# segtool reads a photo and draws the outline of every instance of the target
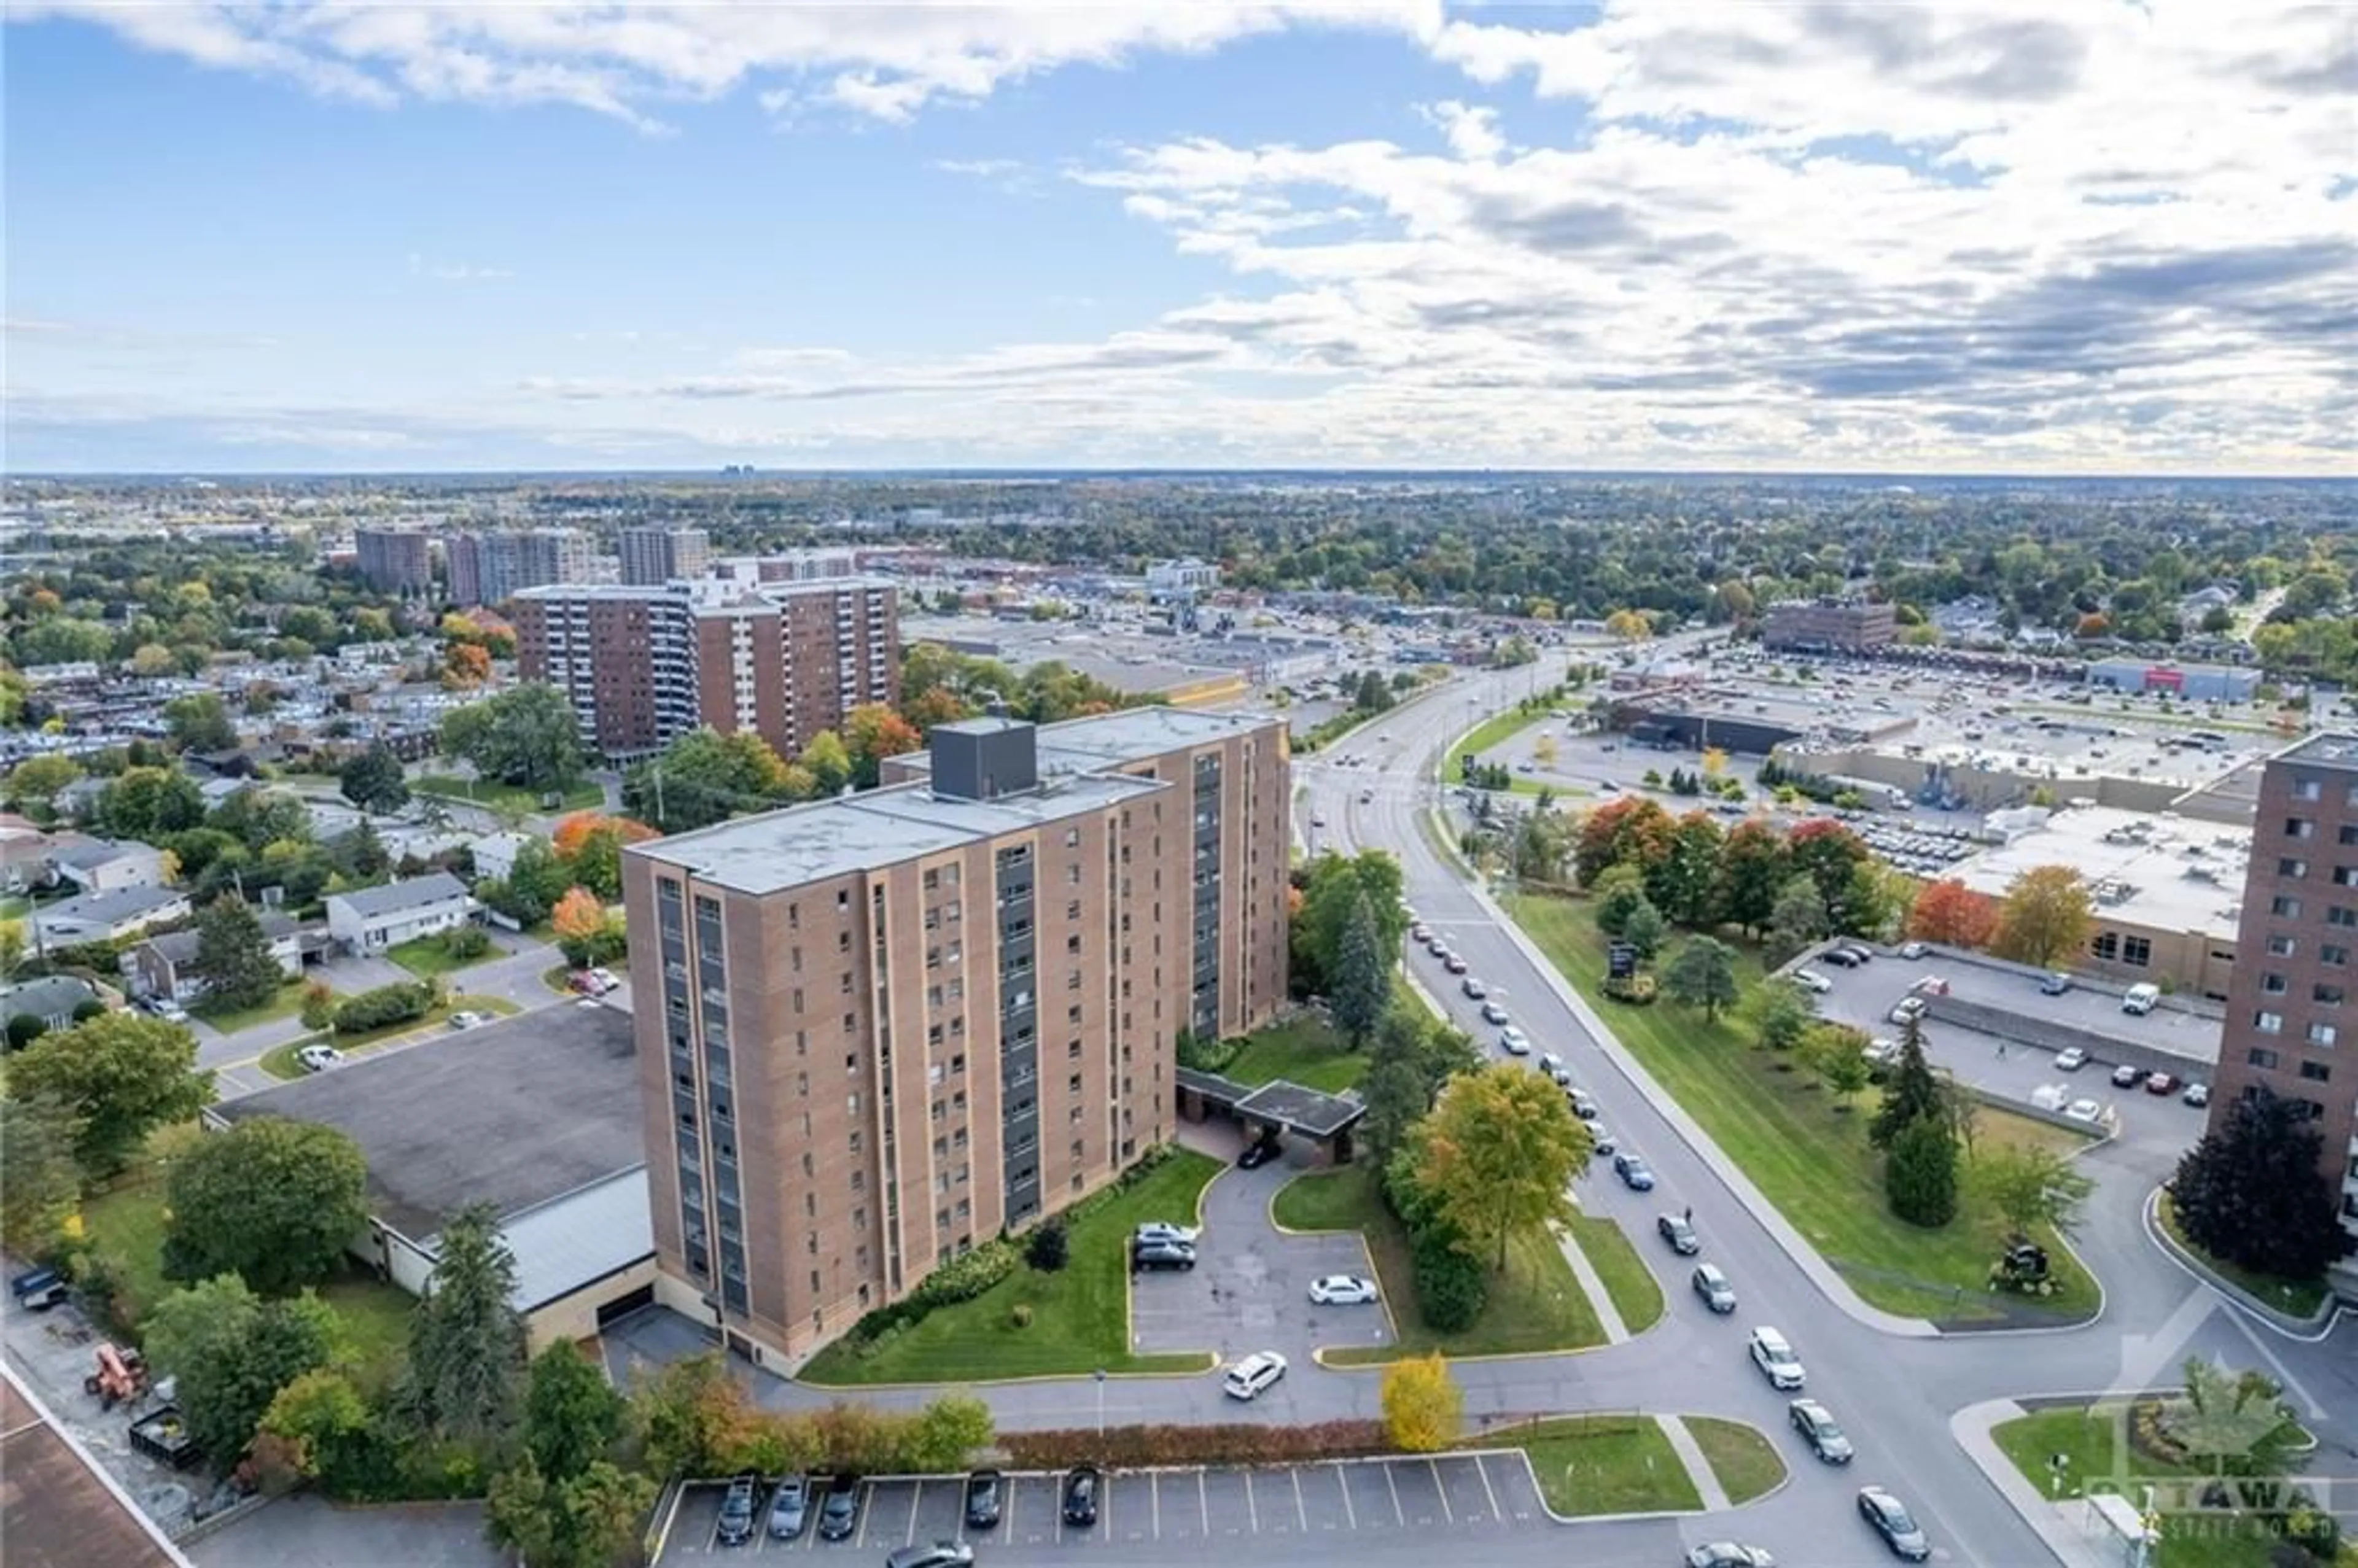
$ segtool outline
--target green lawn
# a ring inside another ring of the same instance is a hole
[[[917,1323],[862,1351],[841,1340],[821,1351],[800,1375],[805,1382],[833,1386],[900,1383],[981,1382],[1038,1376],[1200,1371],[1213,1364],[1210,1353],[1139,1357],[1129,1350],[1128,1238],[1139,1224],[1151,1219],[1193,1224],[1198,1217],[1202,1190],[1225,1166],[1203,1154],[1183,1151],[1087,1215],[1070,1228],[1068,1266],[1049,1275],[1020,1264],[1014,1273],[973,1300],[939,1308]],[[1021,1304],[1031,1308],[1031,1323],[1017,1327],[1013,1310]]]
[[[242,1009],[222,1009],[202,1001],[190,1010],[195,1016],[224,1033],[233,1033],[264,1023],[296,1015],[300,1011],[307,980],[299,977],[287,979],[266,1003]]]
[[[428,1011],[424,1017],[351,1035],[339,1035],[330,1031],[301,1036],[265,1052],[257,1062],[262,1071],[282,1080],[293,1080],[308,1076],[297,1059],[297,1053],[311,1044],[330,1044],[348,1057],[364,1054],[387,1043],[423,1031],[445,1028],[450,1013],[462,1011],[484,1011],[500,1017],[512,1016],[523,1011],[514,1002],[496,997],[461,993],[449,997],[444,1004]]]
[[[410,782],[413,794],[469,801],[492,809],[509,808],[536,814],[544,811],[541,794],[523,787],[450,775],[425,775]],[[603,791],[598,784],[584,779],[561,794],[558,811],[579,811],[602,806]]]
[[[496,946],[489,946],[473,957],[463,959],[453,957],[443,934],[438,933],[402,943],[386,949],[384,957],[420,979],[445,975],[504,956]]]
[[[1701,1510],[1703,1499],[1653,1416],[1631,1413],[1563,1417],[1539,1422],[1526,1428],[1486,1435],[1485,1446],[1521,1446],[1529,1455],[1542,1498],[1555,1514],[1570,1517]]]
[[[171,1160],[206,1135],[193,1123],[158,1130],[140,1161],[108,1192],[86,1199],[81,1209],[83,1227],[94,1249],[120,1265],[122,1310],[132,1325],[176,1286],[162,1275],[162,1253],[167,1227],[167,1176]],[[395,1374],[405,1355],[411,1298],[398,1288],[368,1276],[355,1268],[318,1288],[319,1295],[337,1311],[360,1374],[381,1386]]]
[[[1338,1093],[1358,1084],[1367,1067],[1366,1054],[1350,1051],[1342,1037],[1324,1020],[1307,1014],[1258,1032],[1220,1075],[1242,1085],[1256,1086],[1282,1078],[1325,1093]]]
[[[1715,1418],[1685,1416],[1684,1425],[1704,1454],[1717,1480],[1733,1503],[1740,1506],[1767,1494],[1783,1481],[1788,1471],[1773,1444],[1759,1432],[1749,1424]]]
[[[1437,1350],[1450,1357],[1541,1353],[1594,1346],[1605,1343],[1601,1324],[1552,1236],[1522,1236],[1510,1243],[1505,1273],[1491,1275],[1488,1302],[1476,1323],[1462,1333],[1442,1336],[1426,1328],[1417,1314],[1408,1237],[1381,1202],[1371,1168],[1356,1164],[1299,1176],[1280,1190],[1271,1210],[1277,1224],[1297,1230],[1357,1230],[1364,1234],[1398,1332],[1394,1346],[1340,1347],[1328,1351],[1324,1359],[1336,1366],[1375,1364]]]
[[[2322,1281],[2297,1282],[2261,1273],[2216,1259],[2189,1239],[2180,1227],[2169,1194],[2161,1194],[2156,1213],[2170,1238],[2213,1271],[2256,1299],[2284,1312],[2305,1318],[2316,1313],[2322,1304],[2329,1290]]]
[[[2050,1456],[2068,1456],[2062,1496],[2105,1490],[2140,1500],[2142,1483],[2175,1481],[2195,1472],[2139,1455],[2127,1475],[2117,1474],[2115,1407],[2073,1407],[2034,1412],[1996,1426],[1991,1435],[2011,1462],[2043,1495],[2056,1496]],[[2265,1568],[2274,1539],[2253,1519],[2179,1513],[2169,1506],[2163,1509],[2161,1545],[2152,1568]]]
[[[1920,1230],[1892,1217],[1883,1202],[1879,1156],[1866,1139],[1873,1092],[1861,1096],[1855,1112],[1839,1112],[1817,1079],[1753,1044],[1742,1026],[1725,1016],[1709,1023],[1696,1011],[1665,1000],[1650,1007],[1626,1007],[1603,996],[1604,946],[1584,901],[1520,894],[1509,900],[1509,912],[1609,1022],[1626,1047],[1867,1302],[1894,1313],[1954,1321],[1995,1316],[1987,1302],[1986,1271],[2002,1249],[2006,1227],[1998,1217],[1970,1198],[1957,1221],[1939,1231]],[[2063,1291],[2043,1304],[2008,1297],[2024,1311],[2061,1320],[2090,1316],[2098,1303],[2093,1281],[2072,1265],[2051,1233],[2044,1236],[2062,1274]],[[1984,1105],[1976,1114],[1976,1139],[1995,1142],[2045,1141],[2069,1148],[2079,1141],[2064,1130]],[[1757,960],[1747,957],[1742,971],[1747,985],[1759,983]]]
[[[1573,1220],[1573,1237],[1601,1281],[1626,1328],[1633,1336],[1642,1332],[1660,1320],[1665,1307],[1661,1290],[1620,1225],[1613,1220],[1584,1214]]]

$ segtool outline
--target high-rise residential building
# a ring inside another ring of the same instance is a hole
[[[758,733],[790,759],[822,730],[838,730],[851,708],[896,698],[899,670],[897,595],[891,584],[846,578],[815,584],[741,584],[709,579],[655,585],[560,585],[521,590],[511,601],[522,678],[553,683],[567,692],[581,722],[584,744],[616,760],[646,754],[700,727]]]
[[[460,606],[498,604],[524,589],[546,585],[586,582],[591,575],[591,553],[587,536],[576,528],[545,528],[526,531],[451,535],[445,543],[449,600]]]
[[[622,528],[619,537],[620,581],[626,585],[660,585],[670,581],[704,576],[709,557],[708,534],[702,529],[653,526]]]
[[[422,531],[384,529],[362,527],[355,530],[356,568],[366,584],[381,592],[424,593],[431,589],[432,580],[430,536]]]
[[[806,582],[860,575],[860,569],[859,551],[849,547],[821,547],[782,552],[773,555],[718,557],[709,563],[712,573],[742,582]]]
[[[2254,838],[2211,1117],[2216,1128],[2235,1101],[2259,1087],[2305,1105],[2324,1140],[2321,1162],[2345,1227],[2358,1235],[2358,1064],[2340,1050],[2340,1033],[2348,1028],[2358,1044],[2358,734],[2320,734],[2294,744],[2267,762],[2261,775]],[[2345,1293],[2358,1299],[2358,1265],[2346,1260],[2337,1273]]]
[[[901,1299],[940,1263],[1093,1192],[1174,1130],[1176,1035],[1197,1016],[1243,1030],[1274,1014],[1285,998],[1289,768],[1284,725],[1275,720],[1148,709],[1039,730],[1002,716],[936,728],[925,778],[634,845],[624,856],[624,898],[637,942],[631,960],[660,1300],[718,1327],[731,1348],[764,1365],[793,1366],[875,1307]]]

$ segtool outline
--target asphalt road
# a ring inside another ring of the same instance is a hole
[[[2160,1255],[2141,1228],[2145,1200],[2182,1152],[2192,1122],[2160,1102],[2124,1117],[2124,1135],[2082,1157],[2098,1182],[2077,1247],[2108,1292],[2101,1317],[2078,1330],[1912,1337],[1855,1320],[1600,1047],[1554,987],[1433,849],[1418,824],[1437,799],[1431,760],[1468,725],[1467,713],[1509,704],[1531,687],[1531,671],[1473,678],[1399,709],[1342,748],[1368,760],[1358,768],[1303,758],[1298,827],[1316,848],[1382,847],[1401,857],[1412,902],[1499,992],[1539,1048],[1564,1055],[1623,1141],[1646,1154],[1661,1184],[1646,1196],[1623,1192],[1602,1161],[1578,1194],[1589,1210],[1620,1220],[1664,1289],[1668,1313],[1659,1325],[1623,1345],[1579,1354],[1456,1363],[1470,1427],[1503,1415],[1602,1410],[1722,1415],[1750,1422],[1770,1435],[1792,1472],[1785,1489],[1732,1514],[1583,1525],[1575,1531],[1503,1532],[1482,1542],[1483,1563],[1671,1563],[1682,1546],[1734,1536],[1770,1547],[1784,1561],[1844,1568],[1892,1561],[1851,1509],[1854,1488],[1871,1482],[1892,1487],[1920,1513],[1941,1563],[2032,1567],[2057,1559],[1951,1435],[1951,1414],[1985,1400],[2174,1386],[2189,1355],[2270,1370],[2321,1442],[2311,1476],[2358,1476],[2358,1327],[2347,1317],[2329,1338],[2309,1345],[2255,1329]],[[1377,1370],[1328,1371],[1297,1359],[1288,1377],[1249,1407],[1223,1399],[1216,1378],[1052,1379],[991,1387],[993,1414],[1002,1430],[1240,1419],[1288,1423],[1380,1415]],[[1782,1328],[1809,1369],[1809,1393],[1830,1404],[1856,1441],[1861,1457],[1846,1470],[1819,1466],[1785,1425],[1786,1397],[1772,1391],[1744,1357],[1746,1329],[1764,1323]],[[1686,1286],[1691,1262],[1672,1257],[1652,1234],[1657,1213],[1692,1206],[1706,1259],[1729,1273],[1742,1300],[1734,1318],[1711,1317]],[[642,1314],[605,1336],[616,1375],[705,1347],[699,1329],[672,1314]],[[1361,1537],[1291,1545],[1285,1562],[1431,1563],[1433,1542]],[[1163,1541],[1087,1548],[1080,1554],[1148,1567],[1200,1561],[1201,1545]],[[842,1393],[757,1376],[755,1397],[773,1409],[823,1406]],[[1412,958],[1428,987],[1480,1041],[1496,1037],[1429,959]],[[857,1396],[884,1408],[914,1408],[934,1390],[878,1388]],[[1064,1562],[1076,1548],[993,1551],[992,1564]],[[2328,1498],[2347,1519],[2358,1496],[2353,1482]]]
[[[1870,1480],[1893,1487],[1917,1509],[1947,1562],[2035,1564],[2052,1555],[1949,1436],[1951,1412],[1986,1399],[2172,1384],[2187,1354],[2218,1354],[2233,1366],[2272,1365],[2320,1427],[2322,1473],[2358,1476],[2358,1333],[2348,1325],[2319,1346],[2299,1345],[2251,1329],[2158,1254],[2141,1230],[2142,1203],[2195,1133],[2194,1117],[2170,1102],[2125,1108],[2127,1136],[2085,1157],[2099,1184],[2081,1246],[2108,1292],[2104,1315],[2081,1330],[1915,1338],[1889,1336],[1847,1319],[1601,1049],[1538,968],[1498,926],[1419,826],[1437,797],[1430,760],[1463,730],[1468,706],[1462,697],[1405,708],[1382,724],[1389,740],[1353,743],[1368,763],[1349,770],[1304,760],[1303,835],[1314,849],[1386,848],[1402,859],[1410,901],[1492,987],[1540,1049],[1563,1055],[1625,1145],[1643,1152],[1661,1183],[1653,1195],[1627,1194],[1603,1165],[1581,1184],[1584,1206],[1623,1222],[1664,1284],[1671,1314],[1662,1328],[1611,1351],[1539,1363],[1460,1363],[1469,1410],[1637,1403],[1650,1409],[1738,1413],[1779,1434],[1784,1404],[1742,1359],[1744,1325],[1767,1323],[1784,1328],[1810,1371],[1810,1393],[1832,1404],[1860,1447],[1852,1470],[1824,1474],[1780,1435],[1796,1484],[1741,1515],[1742,1531],[1794,1562],[1883,1561],[1872,1540],[1854,1541],[1844,1494]],[[1732,1320],[1709,1320],[1683,1285],[1685,1269],[1653,1241],[1652,1216],[1692,1205],[1707,1257],[1731,1274],[1743,1303]],[[1486,1042],[1497,1035],[1428,957],[1410,961],[1457,1022]],[[1491,676],[1491,708],[1513,699],[1528,680]],[[1728,1532],[1725,1520],[1680,1527],[1689,1542]]]

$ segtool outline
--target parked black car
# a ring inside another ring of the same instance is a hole
[[[1282,1153],[1282,1144],[1274,1136],[1264,1136],[1247,1147],[1240,1155],[1237,1162],[1238,1168],[1248,1170],[1255,1169]]]
[[[832,1542],[849,1539],[857,1528],[860,1498],[860,1481],[855,1476],[840,1475],[834,1479],[820,1509],[818,1529],[820,1538]]]
[[[1904,1560],[1915,1562],[1928,1561],[1931,1554],[1928,1539],[1904,1505],[1896,1496],[1879,1487],[1869,1487],[1858,1493],[1857,1505],[1860,1514],[1874,1528],[1890,1550]]]
[[[972,1472],[968,1480],[965,1492],[965,1518],[968,1529],[987,1530],[996,1527],[1001,1520],[1003,1503],[1004,1487],[1002,1474],[993,1468]]]
[[[721,1505],[716,1528],[716,1540],[722,1545],[741,1545],[752,1537],[758,1485],[756,1477],[748,1474],[739,1476],[730,1482]]]
[[[1098,1518],[1099,1495],[1102,1487],[1102,1474],[1095,1465],[1085,1465],[1074,1467],[1065,1477],[1063,1488],[1062,1514],[1065,1523],[1080,1527],[1093,1526]]]

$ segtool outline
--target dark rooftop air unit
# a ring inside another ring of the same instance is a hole
[[[932,789],[937,798],[990,800],[1036,790],[1039,786],[1036,729],[1033,724],[1008,717],[1003,702],[994,701],[985,718],[935,726],[929,736]]]

